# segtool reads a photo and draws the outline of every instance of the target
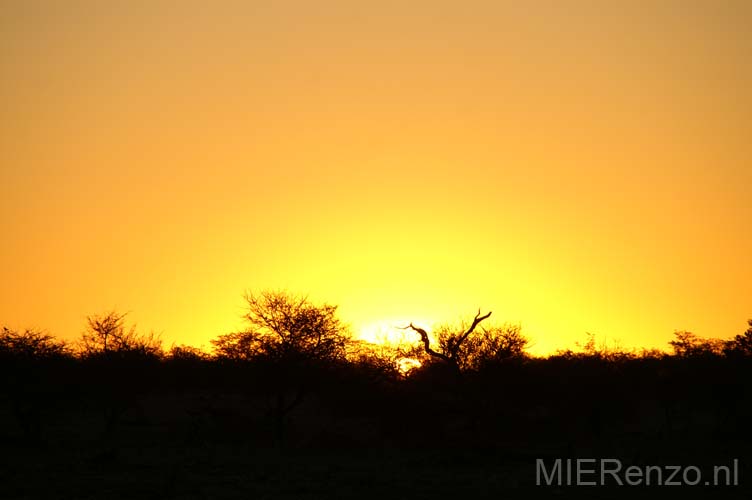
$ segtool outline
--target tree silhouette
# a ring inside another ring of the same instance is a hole
[[[439,331],[438,340],[438,351],[431,347],[429,336],[425,329],[416,326],[411,323],[402,329],[409,328],[418,333],[424,349],[425,353],[433,359],[441,361],[458,370],[466,368],[468,350],[463,345],[479,324],[486,319],[491,316],[492,312],[482,315],[479,309],[470,326],[466,329],[460,331],[447,327],[441,327]]]
[[[202,350],[202,349],[187,345],[179,344],[181,345],[172,345],[172,346],[167,354],[167,359],[174,362],[201,362],[209,359],[209,354]]]
[[[49,334],[29,329],[20,332],[3,327],[0,333],[0,356],[5,359],[12,358],[33,359],[31,358],[41,359],[62,356],[68,354],[69,350],[66,343],[56,339]]]
[[[107,355],[116,354],[139,355],[151,357],[161,356],[162,352],[161,342],[157,336],[152,333],[148,334],[138,334],[134,325],[127,329],[124,322],[127,313],[120,314],[114,311],[106,313],[87,317],[87,328],[83,333],[79,342],[81,354],[85,356]]]
[[[79,341],[79,354],[86,368],[89,379],[86,385],[88,402],[100,412],[103,424],[101,436],[106,455],[110,456],[116,453],[116,437],[119,432],[124,415],[138,406],[143,399],[154,389],[154,372],[159,369],[159,362],[163,356],[161,340],[154,334],[141,334],[137,332],[135,325],[126,328],[125,321],[127,313],[122,314],[113,311],[103,314],[88,316],[86,328]]]
[[[336,316],[336,305],[314,305],[306,298],[279,291],[264,291],[257,295],[249,292],[245,296],[248,308],[245,318],[249,324],[249,328],[243,331],[222,335],[211,341],[217,359],[238,362],[249,362],[263,382],[260,387],[268,415],[274,423],[278,444],[283,444],[290,415],[306,398],[309,393],[320,384],[328,369],[345,362],[349,339],[348,329]]]
[[[70,360],[70,350],[64,341],[58,340],[46,333],[31,329],[20,332],[3,327],[0,333],[0,393],[10,403],[11,411],[27,442],[38,442],[41,437],[42,426],[46,412],[63,401],[63,392],[60,385],[52,384],[51,380],[59,380],[58,373],[61,366]]]
[[[724,346],[724,341],[714,338],[703,338],[698,336],[691,332],[685,331],[674,331],[675,339],[669,342],[673,349],[676,356],[683,357],[693,357],[718,355],[722,353]]]
[[[239,360],[248,360],[261,357],[267,359],[304,362],[344,360],[346,354],[349,338],[347,328],[336,316],[337,307],[326,304],[318,306],[313,304],[305,297],[298,297],[281,291],[264,291],[259,294],[247,293],[245,297],[248,307],[245,317],[251,327],[246,330],[219,336],[211,342],[218,357]]]
[[[479,370],[491,365],[496,364],[511,358],[519,358],[525,356],[525,350],[529,343],[528,339],[522,334],[520,325],[504,325],[485,327],[481,326],[477,334],[469,337],[460,347],[459,359],[463,362],[463,369]]]
[[[748,322],[749,328],[742,334],[737,335],[729,341],[727,341],[724,347],[724,351],[727,355],[742,356],[752,356],[752,318]]]

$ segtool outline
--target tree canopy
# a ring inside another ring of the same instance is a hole
[[[245,330],[223,335],[211,341],[218,357],[239,360],[247,360],[261,357],[278,360],[305,359],[311,361],[330,361],[345,358],[349,337],[348,328],[337,318],[337,307],[329,304],[317,305],[310,302],[307,297],[302,297],[279,291],[264,291],[258,294],[247,293],[245,297],[248,309],[245,315],[249,327]]]

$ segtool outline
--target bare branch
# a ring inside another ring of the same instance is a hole
[[[425,352],[431,356],[438,358],[450,363],[454,363],[451,357],[431,349],[430,345],[430,341],[427,333],[424,329],[417,327],[411,323],[407,326],[400,329],[406,329],[410,328],[419,334],[424,345]]]
[[[430,340],[426,331],[422,328],[417,327],[411,323],[407,326],[400,329],[411,329],[419,334],[424,347],[425,352],[432,357],[440,359],[459,368],[458,354],[463,343],[473,332],[478,325],[492,314],[491,312],[481,316],[481,312],[479,308],[470,327],[463,333],[459,336],[452,335],[448,340],[447,345],[440,345],[442,352],[438,352],[430,347]]]
[[[492,311],[489,311],[486,315],[480,316],[480,309],[479,309],[469,329],[458,339],[454,345],[452,355],[454,355],[461,345],[465,340],[475,329],[477,325],[492,315]]]

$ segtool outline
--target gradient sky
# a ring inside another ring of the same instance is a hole
[[[573,345],[588,333],[623,346],[664,347],[675,329],[724,338],[742,332],[752,310],[752,1],[563,2],[441,1],[110,2],[22,0],[0,4],[0,323],[14,328],[37,327],[72,340],[83,330],[86,314],[126,310],[142,330],[161,332],[165,340],[199,345],[242,325],[243,291],[281,288],[339,305],[341,316],[359,331],[372,332],[410,319],[429,326],[491,309],[496,320],[520,323],[539,353]]]

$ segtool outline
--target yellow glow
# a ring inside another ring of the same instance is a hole
[[[413,319],[403,319],[401,320],[384,320],[375,322],[364,326],[357,331],[355,335],[356,338],[375,344],[394,347],[405,346],[414,344],[419,340],[419,336],[414,331],[404,328],[412,322],[416,326],[431,324],[424,321],[420,321]]]
[[[4,1],[0,35],[0,322],[14,328],[39,327],[72,340],[83,330],[85,315],[116,309],[129,312],[140,328],[163,333],[164,340],[200,345],[242,325],[243,291],[281,288],[339,305],[341,315],[364,338],[373,338],[395,318],[432,324],[470,318],[478,308],[494,311],[494,321],[520,323],[538,353],[571,346],[588,331],[626,346],[664,347],[674,330],[691,330],[704,337],[739,334],[752,311],[751,161],[752,73],[752,3],[745,1],[589,2],[391,1],[170,2]]]
[[[415,369],[420,367],[423,364],[419,360],[412,358],[401,358],[398,362],[398,368],[400,373],[404,375]]]

